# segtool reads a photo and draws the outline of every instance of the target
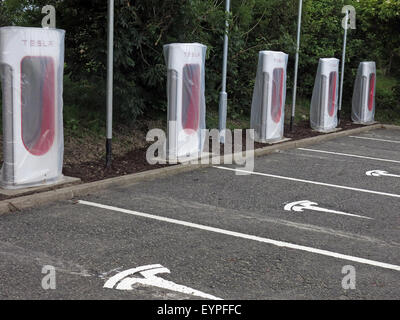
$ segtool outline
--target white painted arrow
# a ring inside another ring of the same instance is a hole
[[[373,220],[374,219],[368,217],[352,214],[347,213],[339,211],[332,210],[318,207],[318,203],[312,202],[307,200],[303,200],[301,201],[293,202],[286,205],[284,208],[285,211],[304,212],[304,210],[309,210],[327,213],[331,213],[335,214],[348,216],[360,218],[365,219]]]
[[[367,177],[368,176],[379,177],[383,176],[392,177],[400,177],[400,175],[393,174],[389,174],[387,171],[379,170],[374,170],[366,172]]]
[[[200,297],[202,298],[214,300],[222,300],[222,299],[182,285],[175,284],[174,282],[168,281],[156,276],[157,274],[170,273],[168,269],[158,264],[153,265],[149,265],[127,270],[117,274],[109,279],[105,284],[104,288],[123,290],[133,290],[133,284],[139,284],[152,286],[177,292]],[[138,277],[134,277],[132,276],[138,273]]]

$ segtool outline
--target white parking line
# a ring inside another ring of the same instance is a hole
[[[351,138],[361,139],[377,141],[393,143],[400,144],[400,141],[390,140],[375,138],[366,137],[358,136],[348,136]]]
[[[81,200],[77,203],[88,206],[112,211],[124,213],[131,215],[150,219],[174,224],[192,228],[216,233],[258,242],[265,243],[276,246],[288,248],[331,257],[339,259],[383,268],[398,271],[400,271],[400,266],[362,258],[352,256],[315,248],[295,244],[261,237],[222,229],[174,219],[139,212],[101,204]]]
[[[398,198],[400,198],[400,194],[395,194],[389,193],[370,190],[350,187],[319,182],[308,180],[293,178],[288,177],[269,174],[249,171],[238,169],[224,167],[218,166],[214,166],[214,168],[222,169],[224,170],[243,173],[251,175],[256,175],[263,176],[280,179],[305,183],[324,186],[329,187],[342,189],[355,191],[360,192],[373,194],[391,197]]]
[[[303,148],[298,148],[298,150],[308,151],[313,152],[329,154],[337,155],[342,156],[358,158],[366,159],[370,160],[374,160],[378,161],[396,163],[400,163],[400,161],[399,160],[395,160],[379,158],[364,156],[357,155],[351,154],[347,154],[343,153],[333,152],[322,150],[311,149]]]

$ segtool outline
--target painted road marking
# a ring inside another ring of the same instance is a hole
[[[319,249],[276,240],[261,237],[217,228],[170,218],[148,214],[139,212],[96,203],[80,200],[77,202],[83,205],[118,212],[125,213],[131,215],[174,224],[192,228],[216,233],[230,236],[243,239],[255,241],[281,247],[298,250],[335,258],[343,260],[355,262],[397,271],[400,271],[400,266],[362,258],[352,256],[338,253],[326,250]]]
[[[304,212],[304,210],[308,210],[327,213],[331,213],[341,215],[365,219],[373,220],[375,219],[359,215],[351,214],[339,211],[332,210],[319,207],[318,208],[318,203],[312,202],[307,200],[303,200],[301,201],[293,202],[286,205],[284,208],[285,211]]]
[[[367,177],[368,176],[379,177],[383,176],[392,177],[400,177],[400,175],[393,174],[389,174],[387,171],[379,170],[374,170],[366,172]]]
[[[375,138],[366,137],[356,136],[348,136],[351,138],[363,139],[367,140],[371,140],[384,142],[395,143],[400,144],[400,141],[392,140],[383,139]]]
[[[398,160],[385,159],[372,157],[356,155],[352,154],[347,154],[343,153],[333,152],[321,150],[312,149],[304,148],[298,148],[298,150],[308,151],[313,152],[329,154],[337,155],[342,156],[358,158],[372,160],[386,162],[396,163],[400,163],[400,161]]]
[[[389,193],[370,190],[350,187],[319,182],[308,180],[293,178],[288,177],[269,174],[249,171],[218,166],[214,166],[214,168],[230,171],[244,173],[250,175],[256,175],[285,180],[305,183],[324,186],[329,187],[360,192],[373,194],[385,196],[389,197],[400,198],[400,194],[395,194]]]
[[[131,269],[121,272],[112,277],[105,283],[104,288],[123,290],[133,290],[134,284],[139,284],[156,287],[181,293],[199,297],[212,300],[221,300],[223,299],[202,292],[182,285],[175,284],[174,282],[165,280],[155,275],[160,274],[170,273],[170,270],[158,264],[153,265],[149,265]]]

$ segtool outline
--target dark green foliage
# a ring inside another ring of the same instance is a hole
[[[163,45],[174,42],[199,42],[208,46],[206,82],[207,108],[217,110],[221,79],[225,8],[225,0],[115,0],[115,47],[114,84],[115,118],[119,121],[131,122],[140,117],[166,117],[166,72],[164,64]],[[343,31],[341,23],[344,16],[340,10],[347,4],[355,5],[357,12],[357,30],[349,30],[345,77],[344,107],[349,109],[355,75],[359,62],[369,60],[376,60],[378,69],[399,79],[400,51],[400,0],[368,0],[304,0],[301,54],[299,69],[299,95],[310,98],[319,57],[335,57],[341,59]],[[0,23],[4,24],[14,22],[20,25],[40,26],[42,5],[53,4],[57,11],[57,26],[66,30],[66,72],[76,85],[69,84],[65,89],[65,103],[102,114],[105,109],[107,35],[107,1],[103,0],[0,0]],[[232,14],[230,18],[230,39],[228,76],[229,116],[234,119],[249,114],[258,54],[259,50],[279,50],[289,54],[288,96],[292,88],[296,36],[298,0],[242,0],[232,1]],[[382,108],[400,108],[398,88],[377,91],[378,106]]]

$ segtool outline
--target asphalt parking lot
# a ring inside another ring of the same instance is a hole
[[[306,148],[294,149],[256,158],[254,171],[246,175],[237,175],[235,166],[217,166],[114,189],[91,196],[0,216],[0,299],[182,299],[215,298],[231,300],[260,299],[400,299],[400,130],[378,129],[361,135],[343,137]],[[43,290],[42,281],[46,274],[41,271],[47,265],[56,267],[56,290]],[[355,273],[355,289],[343,288],[344,266],[351,266]]]

